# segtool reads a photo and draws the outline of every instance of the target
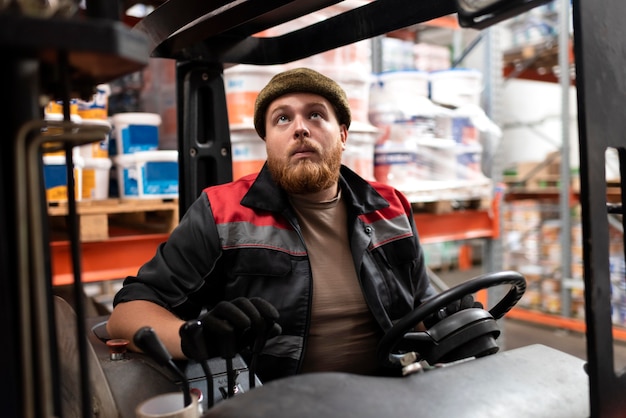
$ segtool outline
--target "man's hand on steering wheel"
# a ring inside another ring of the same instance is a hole
[[[394,324],[385,334],[378,345],[377,356],[381,364],[387,367],[401,367],[401,357],[409,351],[420,353],[421,357],[431,363],[452,361],[473,356],[483,356],[497,351],[495,340],[500,333],[496,321],[502,317],[519,301],[526,289],[526,281],[523,275],[514,271],[503,271],[479,276],[444,291],[426,300]],[[470,296],[479,291],[501,285],[510,285],[508,292],[488,310],[469,308],[482,307]],[[439,321],[443,318],[449,319],[433,327],[429,327],[427,331],[415,331],[417,326]]]
[[[483,309],[483,305],[479,302],[474,300],[473,296],[470,294],[464,296],[460,299],[453,302],[433,313],[424,319],[423,323],[426,328],[430,328],[434,325],[440,321],[453,314],[462,310],[472,308],[478,308]]]

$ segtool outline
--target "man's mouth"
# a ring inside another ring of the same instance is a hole
[[[292,152],[292,156],[297,157],[308,157],[317,154],[317,150],[313,147],[305,146],[303,147],[299,147]]]

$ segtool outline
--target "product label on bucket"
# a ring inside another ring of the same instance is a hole
[[[142,171],[143,193],[145,195],[177,195],[179,190],[178,183],[178,162],[147,162],[144,166]]]
[[[138,189],[139,191],[138,180],[137,169],[133,168],[123,169],[123,189],[125,197],[134,197],[138,196]]]
[[[253,121],[254,111],[254,104],[258,95],[258,91],[239,91],[226,94],[228,119],[230,124],[237,124],[250,123]]]
[[[68,197],[67,192],[68,191],[67,182],[66,165],[51,165],[44,165],[44,180],[46,191],[46,197],[48,201],[67,201]],[[75,194],[76,200],[80,200],[81,196],[78,192],[79,182],[78,175],[78,171],[74,169],[75,189]]]
[[[156,150],[158,146],[158,127],[151,125],[130,125],[121,130],[122,141],[124,149],[123,148],[123,153],[131,153],[141,151]]]
[[[374,174],[377,181],[393,185],[400,188],[406,180],[414,174],[416,166],[415,157],[415,153],[398,151],[386,152],[377,149],[374,158]]]

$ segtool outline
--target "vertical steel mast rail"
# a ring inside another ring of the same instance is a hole
[[[621,191],[621,203],[623,209],[626,193],[626,120],[623,113],[626,106],[626,82],[623,75],[626,64],[626,28],[623,24],[623,19],[626,15],[626,4],[618,0],[573,0],[574,41],[578,110],[581,194],[580,201],[582,210],[584,274],[587,335],[588,372],[590,380],[590,408],[593,417],[623,417],[626,410],[626,373],[615,371],[611,315],[611,292],[609,258],[609,225],[607,215],[606,164],[605,153],[608,147],[617,148],[620,165]],[[624,221],[622,208],[622,227]]]

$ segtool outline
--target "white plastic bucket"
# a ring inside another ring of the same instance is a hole
[[[101,84],[96,86],[96,92],[88,101],[77,99],[77,112],[83,119],[96,120],[106,120],[108,112],[108,100],[111,93],[111,89],[109,84]]]
[[[159,127],[161,123],[161,119],[160,115],[155,113],[133,112],[127,113],[119,113],[112,116],[113,125],[115,130],[116,154],[128,154],[136,152],[157,150],[159,143]]]
[[[417,164],[417,148],[415,142],[405,141],[396,141],[388,140],[375,146],[374,165],[374,171],[376,180],[383,183],[389,184],[397,188],[403,189],[411,185],[414,180],[420,178],[422,175]]]
[[[46,197],[48,202],[66,202],[68,199],[68,186],[66,168],[66,159],[64,155],[43,155],[43,162],[44,184],[45,185]],[[82,195],[82,172],[84,165],[83,159],[79,156],[73,156],[74,168],[74,180],[75,200],[80,202]]]
[[[456,146],[457,158],[457,178],[465,180],[473,180],[482,178],[483,176],[481,169],[481,161],[482,147],[478,144],[474,144],[468,145],[460,144]]]
[[[229,124],[253,124],[254,110],[254,105],[259,92],[263,89],[273,76],[283,70],[283,66],[266,66],[240,65],[228,68],[224,72],[224,77],[226,100]]]
[[[58,135],[63,135],[64,131],[62,127],[53,123],[57,122],[60,123],[64,121],[64,115],[60,113],[46,113],[43,119],[47,122],[53,122],[46,127],[42,129],[42,135],[51,137],[51,143],[43,143],[44,155],[49,156],[65,156],[65,151],[59,148],[60,143],[54,142],[54,137]],[[78,124],[82,123],[82,118],[76,114],[70,114],[70,121],[73,123]],[[73,147],[73,157],[80,155],[79,147]],[[53,147],[55,147],[56,151],[47,151]]]
[[[455,180],[457,177],[457,155],[456,148],[457,144],[452,139],[432,138],[420,138],[416,140],[418,151],[418,159],[424,166],[428,168],[428,174],[427,179],[435,181],[450,180]]]
[[[351,123],[345,149],[342,156],[342,163],[350,168],[366,180],[375,180],[374,171],[374,150],[376,141],[378,134],[378,129],[370,124],[355,121]]]
[[[112,162],[109,158],[84,158],[84,167],[82,171],[82,198],[86,200],[101,200],[109,198],[109,185],[110,173]]]
[[[466,105],[473,105],[480,106],[480,102],[482,89],[482,74],[480,71],[471,69],[452,69],[448,70],[437,71],[430,73],[430,97],[433,102],[445,105],[458,107]]]
[[[429,73],[418,70],[398,70],[380,73],[377,77],[382,88],[392,96],[413,98],[416,97],[428,97],[429,93]]]
[[[233,126],[230,133],[231,137],[232,161],[233,180],[236,180],[246,175],[259,172],[264,164],[267,157],[265,143],[253,128],[249,127],[237,127]]]
[[[368,118],[369,107],[371,76],[369,72],[361,71],[354,68],[338,67],[319,67],[318,71],[337,82],[341,88],[345,91],[351,111],[351,117],[352,121],[356,121],[364,123],[369,123],[369,116]]]
[[[376,76],[376,81],[371,85],[370,90],[369,119],[374,125],[378,126],[407,120],[414,116],[424,114],[424,107],[433,107],[428,98],[429,74],[418,70],[399,70],[381,73]]]
[[[103,158],[105,159],[109,157],[109,146],[110,132],[112,128],[112,124],[108,120],[96,119],[83,119],[80,124],[87,125],[100,125],[108,128],[109,132],[102,141],[90,143],[79,146],[80,154],[84,159],[99,158]]]
[[[160,198],[177,198],[179,189],[178,178],[178,151],[158,150],[156,151],[145,151],[128,154],[118,155],[112,158],[116,166],[119,194],[120,198],[137,198],[141,199]]]

